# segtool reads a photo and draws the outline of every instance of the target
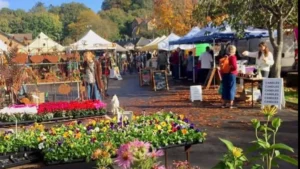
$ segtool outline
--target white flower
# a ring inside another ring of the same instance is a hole
[[[45,140],[46,138],[46,136],[42,136],[42,140]]]
[[[42,143],[41,142],[38,146],[38,147],[40,150],[44,148],[44,144]]]
[[[82,128],[85,130],[87,130],[87,128],[85,127]]]
[[[95,132],[99,132],[100,131],[99,127],[97,127],[93,130],[95,130]]]

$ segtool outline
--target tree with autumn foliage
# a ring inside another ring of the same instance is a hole
[[[192,15],[196,5],[196,1],[194,0],[155,0],[154,2],[154,6],[153,13],[158,29],[167,31],[168,35],[172,32],[173,32],[179,35],[183,35],[187,33],[192,27],[196,25],[196,23]]]
[[[271,77],[280,77],[281,71],[281,61],[283,49],[283,37],[285,29],[290,28],[288,29],[298,26],[298,0],[258,0],[260,1],[252,0],[200,0],[196,8],[193,13],[195,19],[200,22],[204,25],[208,22],[212,22],[214,26],[215,25],[220,25],[225,21],[229,23],[233,29],[235,29],[239,35],[242,35],[245,29],[250,26],[259,28],[263,28],[268,29],[269,33],[269,38],[272,46],[274,50],[274,59],[275,63],[271,70]],[[274,37],[273,32],[277,30],[277,37]]]
[[[84,35],[89,29],[92,29],[96,33],[106,39],[108,39],[115,40],[119,35],[118,25],[115,23],[109,20],[102,18],[91,10],[85,10],[80,13],[77,19],[77,21],[68,25],[70,35],[74,40],[78,39]]]

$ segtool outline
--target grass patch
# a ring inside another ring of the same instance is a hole
[[[293,88],[285,88],[285,97],[286,101],[287,101],[298,104],[298,90]]]

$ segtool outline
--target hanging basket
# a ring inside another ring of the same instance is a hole
[[[71,88],[70,85],[66,84],[62,84],[58,87],[58,91],[60,94],[67,95],[71,92]]]
[[[44,56],[40,55],[34,55],[36,56],[31,56],[30,59],[33,63],[39,63],[43,62],[44,58]]]

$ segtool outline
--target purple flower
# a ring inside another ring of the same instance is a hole
[[[93,126],[89,125],[87,128],[88,132],[89,131],[93,129]]]
[[[190,124],[190,129],[194,129],[194,124]]]
[[[88,130],[87,133],[89,135],[93,134],[92,133],[91,130]]]
[[[200,132],[200,129],[196,129],[196,132]]]
[[[182,127],[179,125],[177,126],[177,130],[181,130]]]
[[[58,140],[57,142],[58,146],[61,146],[63,144],[63,140]]]
[[[77,123],[78,125],[83,123],[82,122],[80,119],[78,122],[77,120]]]
[[[120,122],[116,123],[120,126],[123,124]]]
[[[190,121],[186,118],[184,118],[184,122],[188,123]]]

